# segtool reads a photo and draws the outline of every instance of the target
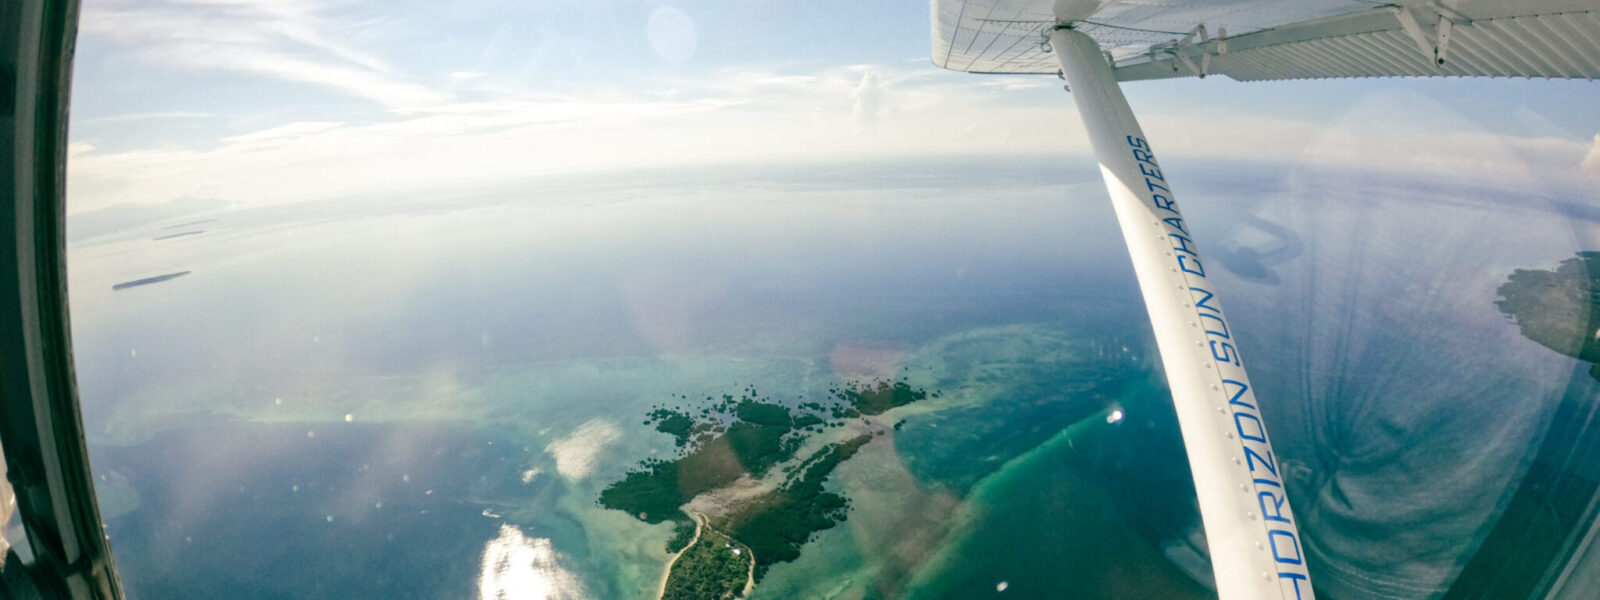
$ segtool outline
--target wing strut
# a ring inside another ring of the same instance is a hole
[[[1313,599],[1302,541],[1284,491],[1283,479],[1235,341],[1188,225],[1178,207],[1174,195],[1101,50],[1091,37],[1062,24],[1049,37],[1089,136],[1128,247],[1158,345],[1192,471],[1219,597],[1229,599]]]

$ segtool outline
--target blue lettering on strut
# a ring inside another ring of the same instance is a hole
[[[1274,529],[1269,531],[1269,538],[1272,548],[1272,553],[1276,562],[1297,565],[1303,564],[1303,557],[1298,542],[1294,533],[1284,530]],[[1294,551],[1293,556],[1286,556],[1282,555],[1278,541],[1280,537],[1288,539],[1288,547]]]
[[[1231,339],[1228,330],[1227,322],[1221,316],[1211,314],[1203,313],[1198,315],[1200,319],[1214,321],[1216,325],[1220,327],[1220,330],[1212,330],[1210,324],[1206,324],[1205,334],[1221,337],[1224,339]]]
[[[1167,224],[1183,234],[1188,235],[1189,233],[1185,227],[1181,217],[1169,217],[1162,220]]]
[[[1242,439],[1266,443],[1264,428],[1259,418],[1247,412],[1235,412],[1234,419],[1237,433]],[[1244,422],[1245,418],[1253,422],[1254,432],[1247,432]]]
[[[1182,215],[1175,207],[1175,202],[1160,194],[1153,194],[1152,199],[1156,207],[1177,214]]]
[[[1180,269],[1185,272],[1204,278],[1205,274],[1203,266],[1195,256],[1181,254],[1176,257]]]
[[[1191,291],[1205,295],[1200,299],[1195,301],[1196,309],[1205,309],[1220,315],[1222,311],[1218,307],[1206,304],[1216,296],[1213,293],[1205,289],[1193,286],[1190,286]],[[1239,382],[1232,382],[1237,384]]]
[[[1278,475],[1271,451],[1265,450],[1266,454],[1264,456],[1248,446],[1243,447],[1249,467],[1252,472],[1256,472],[1256,465],[1258,462],[1264,466],[1266,471],[1276,478]]]
[[[1147,187],[1145,195],[1156,210],[1171,214],[1156,215],[1172,248],[1171,254],[1178,272],[1184,274],[1179,289],[1189,289],[1195,313],[1195,325],[1201,326],[1209,352],[1220,379],[1222,393],[1228,397],[1226,414],[1231,414],[1233,428],[1228,437],[1237,436],[1257,499],[1257,507],[1271,545],[1270,550],[1279,570],[1279,581],[1284,596],[1304,600],[1310,588],[1302,547],[1295,531],[1292,513],[1259,409],[1241,370],[1235,374],[1230,371],[1242,367],[1242,361],[1221,307],[1214,293],[1193,283],[1205,284],[1206,276],[1197,248],[1148,142],[1136,136],[1126,136],[1131,153]]]
[[[1169,237],[1178,243],[1173,248],[1175,251],[1182,252],[1198,257],[1198,254],[1195,249],[1191,247],[1192,240],[1184,236],[1175,234],[1169,234]]]
[[[1153,177],[1159,180],[1164,180],[1160,170],[1158,167],[1148,166],[1142,163],[1139,166],[1141,172],[1148,177]]]
[[[1240,400],[1249,389],[1247,384],[1237,381],[1229,379],[1223,379],[1222,383],[1224,387],[1232,385],[1240,388],[1230,397],[1229,406],[1241,406],[1251,410],[1256,410],[1255,406]]]
[[[1209,344],[1214,359],[1226,363],[1230,363],[1236,366],[1242,366],[1237,349],[1231,344],[1227,342],[1219,342],[1213,339]]]
[[[1286,499],[1271,490],[1258,492],[1258,502],[1264,519],[1268,521],[1275,521],[1287,523],[1291,523],[1291,520],[1283,515],[1283,509]],[[1271,504],[1267,503],[1269,498],[1271,499]]]
[[[1308,577],[1303,574],[1291,572],[1283,572],[1279,571],[1279,579],[1289,579],[1295,593],[1295,600],[1304,600],[1299,586],[1302,581],[1307,581]]]

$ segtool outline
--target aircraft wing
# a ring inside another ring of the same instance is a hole
[[[1391,3],[1363,0],[932,0],[932,61],[938,66],[956,71],[1009,74],[1057,74],[1058,62],[1043,43],[1058,20],[1058,4],[1079,17],[1069,23],[1093,38],[1110,57],[1117,80],[1126,81],[1221,74],[1242,81],[1331,78],[1416,76],[1600,78],[1600,0],[1398,0]]]

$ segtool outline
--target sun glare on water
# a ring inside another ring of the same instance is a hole
[[[514,526],[502,523],[499,536],[486,544],[483,554],[482,569],[479,580],[480,600],[576,600],[589,597],[576,576],[558,564],[558,556],[548,538],[529,538]]]

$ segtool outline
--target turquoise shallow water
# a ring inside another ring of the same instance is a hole
[[[1174,567],[1160,551],[1161,536],[1176,537],[1195,524],[1191,486],[1185,471],[1161,465],[1162,459],[1144,461],[1162,473],[1143,473],[1144,481],[1130,481],[1137,468],[1131,458],[1172,448],[1158,437],[1171,434],[1137,422],[1162,411],[1160,389],[1131,390],[1114,409],[1100,410],[1067,427],[978,481],[973,487],[947,540],[906,588],[903,598],[1052,597],[1068,589],[1089,597],[1127,597],[1200,598],[1215,596]],[[1107,422],[1113,410],[1123,410],[1123,421]],[[1130,444],[1129,435],[1142,438]]]
[[[537,598],[650,598],[661,578],[670,528],[597,506],[598,493],[644,459],[673,453],[672,439],[642,422],[652,405],[758,388],[776,402],[804,402],[847,377],[904,377],[942,397],[899,409],[894,428],[838,467],[826,486],[852,499],[849,519],[814,536],[796,561],[773,567],[756,598],[1045,597],[1064,588],[1089,597],[1131,597],[1154,585],[1163,596],[1205,595],[1161,550],[1194,527],[1187,472],[1148,340],[1148,328],[1095,173],[1075,173],[1069,186],[1049,162],[961,171],[948,165],[894,168],[827,186],[805,178],[595,184],[570,198],[498,197],[472,203],[373,203],[218,214],[203,234],[157,241],[141,232],[82,240],[72,247],[73,319],[86,427],[117,556],[134,599],[209,598],[474,597],[487,588]],[[1425,406],[1450,420],[1403,444],[1436,466],[1471,470],[1493,489],[1517,478],[1514,445],[1537,437],[1541,402],[1571,368],[1519,335],[1492,306],[1493,290],[1513,266],[1545,266],[1571,254],[1557,239],[1538,247],[1520,242],[1544,217],[1480,210],[1457,198],[1446,213],[1394,209],[1392,223],[1374,226],[1364,199],[1314,186],[1253,180],[1246,197],[1195,192],[1209,209],[1192,224],[1219,256],[1216,269],[1278,448],[1309,487],[1333,475],[1319,454],[1374,428],[1352,406]],[[1447,237],[1508,250],[1467,266],[1406,228],[1442,214],[1452,218]],[[1466,409],[1489,395],[1439,392],[1489,380],[1526,410],[1514,420]],[[1452,463],[1452,445],[1482,433],[1505,441],[1505,453]],[[1442,531],[1457,544],[1436,551],[1442,565],[1471,550],[1472,536]],[[112,292],[114,283],[181,270],[190,276]],[[1497,369],[1460,371],[1495,351]],[[1272,195],[1282,187],[1305,196],[1302,203]]]
[[[1120,557],[1119,567],[1163,571],[1174,590],[1190,586],[1157,550],[1163,537],[1178,538],[1194,523],[1191,487],[1173,420],[1159,381],[1152,379],[1140,344],[1124,347],[1115,335],[1095,335],[1089,322],[1075,336],[1056,326],[1015,326],[969,330],[924,346],[909,363],[913,372],[943,383],[954,400],[909,417],[890,440],[865,447],[861,457],[839,468],[836,486],[854,502],[848,523],[820,535],[806,555],[791,565],[779,565],[757,591],[757,597],[885,598],[890,597],[957,598],[994,593],[999,581],[1018,586],[1012,596],[1043,597],[1049,589],[1104,589],[1100,571],[1109,564],[1089,558]],[[1121,422],[1106,421],[1113,411],[1121,411]]]
[[[647,597],[662,573],[667,525],[653,526],[593,505],[598,491],[642,458],[672,451],[670,438],[617,411],[643,416],[647,403],[668,400],[648,393],[604,392],[643,378],[713,393],[717,379],[769,389],[813,389],[834,379],[807,380],[801,363],[775,361],[752,370],[748,362],[705,357],[608,365],[609,369],[568,367],[533,378],[591,391],[589,402],[539,402],[503,409],[516,418],[500,425],[400,420],[273,423],[228,421],[181,427],[132,445],[100,449],[108,457],[96,466],[136,493],[141,504],[108,520],[115,545],[128,555],[129,585],[146,597],[189,597],[187,589],[208,591],[250,587],[259,598],[286,596],[338,597],[352,589],[350,579],[384,564],[437,560],[421,585],[417,571],[386,578],[368,589],[393,597],[455,597],[482,584],[488,556],[503,542],[502,524],[549,545],[552,559],[544,576],[568,578],[574,594],[595,597]],[[758,588],[757,597],[891,597],[915,577],[933,598],[964,590],[965,580],[949,584],[950,572],[982,577],[973,565],[939,558],[950,553],[991,552],[982,547],[1038,529],[1019,507],[1050,488],[1029,488],[1039,462],[1059,461],[1063,426],[1103,419],[1112,406],[1139,415],[1147,364],[1119,350],[1109,359],[1127,364],[1114,370],[1102,362],[1094,377],[1072,377],[1089,336],[1068,335],[1057,324],[977,328],[908,348],[901,370],[910,380],[939,383],[940,397],[887,414],[903,426],[841,466],[829,485],[854,503],[846,522],[817,536],[795,563],[778,565]],[[252,552],[256,540],[275,536],[290,541]],[[190,581],[192,565],[219,575]],[[766,393],[778,400],[799,401],[801,394]],[[1026,543],[1040,553],[1050,548],[1035,539]],[[614,383],[592,380],[596,370]]]
[[[459,597],[486,589],[522,590],[537,597],[648,598],[660,580],[669,530],[596,506],[599,491],[644,459],[673,452],[671,440],[642,423],[652,404],[735,393],[751,384],[781,403],[820,398],[827,387],[856,376],[900,376],[944,393],[942,401],[906,408],[903,430],[876,441],[839,469],[827,485],[852,497],[855,508],[846,523],[820,534],[795,563],[777,567],[759,591],[827,592],[799,581],[840,582],[843,595],[893,591],[936,549],[971,483],[1111,397],[1086,382],[1055,390],[1047,380],[1073,371],[1080,359],[1143,362],[1120,347],[1140,337],[1137,312],[1095,306],[1095,299],[1129,292],[1126,273],[1068,264],[1107,253],[1095,233],[1043,246],[1057,224],[1106,210],[1040,202],[1065,187],[1021,183],[979,205],[949,202],[947,195],[972,183],[901,175],[899,189],[873,190],[771,179],[730,192],[675,183],[643,197],[624,185],[585,190],[590,201],[546,204],[497,201],[443,209],[274,211],[220,215],[203,234],[155,242],[143,235],[89,239],[74,247],[74,304],[87,426],[98,469],[123,505],[108,522],[135,598],[183,598],[239,587],[261,597],[348,597],[348,580],[378,576],[392,597]],[[191,276],[113,293],[109,287],[157,266]],[[1107,338],[1124,321],[1135,331]]]

